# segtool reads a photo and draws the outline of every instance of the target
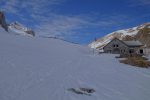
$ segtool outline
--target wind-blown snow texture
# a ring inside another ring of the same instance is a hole
[[[130,66],[118,63],[118,60],[113,57],[116,55],[105,54],[97,55],[93,55],[88,48],[58,40],[56,39],[52,39],[25,37],[17,35],[10,35],[10,33],[6,33],[5,31],[1,31],[0,34],[0,100],[150,100],[150,69],[143,69]],[[97,91],[90,96],[77,94],[67,91],[68,88],[77,88],[80,87],[86,87],[93,88]]]

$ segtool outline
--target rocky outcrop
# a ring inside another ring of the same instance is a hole
[[[26,27],[25,27],[21,24],[17,22],[11,23],[12,24],[7,24],[5,19],[5,15],[3,11],[0,11],[0,26],[6,30],[8,33],[8,31],[16,34],[23,35],[35,36],[35,32],[32,30]]]
[[[1,27],[3,27],[7,32],[8,30],[8,26],[6,22],[4,12],[0,11],[0,23]]]
[[[142,29],[139,31],[135,37],[136,39],[140,41],[148,47],[150,47],[150,24],[148,25],[147,25]]]
[[[26,27],[18,22],[13,22],[15,23],[11,23],[9,26],[9,30],[10,30],[17,34],[24,35],[33,36],[34,37],[35,36],[35,32],[32,30]]]
[[[138,40],[148,47],[150,47],[150,23],[146,23],[148,24],[144,24],[143,28],[141,28],[135,36],[126,36],[122,39],[126,41],[131,40]]]
[[[127,35],[121,40],[128,41],[136,40],[137,39],[133,36]]]
[[[35,36],[35,32],[32,30],[29,30],[25,31],[25,32],[30,35]]]

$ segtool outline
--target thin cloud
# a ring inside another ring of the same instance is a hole
[[[36,32],[40,35],[58,36],[63,37],[69,36],[71,37],[75,37],[75,34],[78,34],[80,36],[79,34],[85,35],[90,32],[80,33],[79,30],[87,30],[94,27],[101,29],[102,28],[110,27],[114,26],[118,26],[125,23],[126,21],[126,23],[131,20],[130,16],[125,15],[121,14],[116,14],[100,15],[100,19],[99,16],[97,16],[88,14],[76,15],[72,16],[56,14],[54,11],[53,6],[58,6],[67,0],[27,0],[23,1],[19,0],[9,0],[7,1],[3,0],[3,5],[1,5],[1,8],[5,11],[16,15],[24,21],[33,22],[31,23],[36,23],[33,27]]]
[[[75,37],[75,34],[80,36],[79,34],[86,35],[86,33],[90,34],[87,32],[83,33],[79,33],[78,35],[78,32],[80,31],[77,31],[82,29],[85,30],[95,27],[96,27],[100,29],[113,26],[118,26],[124,23],[124,19],[125,20],[129,19],[128,16],[115,14],[111,16],[109,15],[102,16],[102,18],[95,20],[95,18],[93,17],[88,17],[87,15],[77,16],[70,16],[56,15],[52,15],[54,16],[53,19],[50,20],[46,22],[42,23],[38,25],[36,25],[35,29],[37,30],[37,34],[38,32],[40,36],[41,34],[39,33],[45,33],[41,35],[56,36],[62,36],[60,37],[70,36]],[[36,15],[35,17],[37,17]]]
[[[59,15],[56,16],[55,14],[56,17],[52,20],[48,21],[47,23],[43,23],[39,25],[36,26],[36,31],[37,29],[38,33],[44,32],[44,33],[49,35],[52,36],[56,35],[57,36],[68,35],[72,34],[74,30],[80,29],[85,27],[88,25],[85,25],[89,22],[88,21],[75,17],[70,16],[72,17],[65,16]]]
[[[6,0],[8,1],[3,1],[3,4],[1,4],[1,9],[7,12],[23,17],[21,16],[25,16],[24,15],[24,13],[29,14],[27,15],[32,18],[31,14],[32,15],[43,16],[47,16],[48,14],[52,12],[50,8],[52,5],[56,5],[60,4],[64,1],[66,0]],[[23,13],[21,12],[25,12]]]

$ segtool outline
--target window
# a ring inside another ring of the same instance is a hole
[[[113,47],[119,47],[119,45],[118,44],[114,44]]]
[[[143,54],[143,49],[140,49],[140,54]]]

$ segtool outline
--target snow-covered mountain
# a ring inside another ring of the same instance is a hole
[[[35,36],[34,30],[33,32],[31,29],[30,29],[24,26],[18,22],[13,22],[15,23],[11,23],[8,27],[10,29],[8,30],[17,34],[24,35]]]
[[[108,43],[115,37],[116,37],[122,40],[128,40],[137,39],[137,40],[139,39],[135,37],[139,34],[141,35],[144,33],[141,34],[140,34],[144,29],[145,30],[149,30],[144,34],[150,34],[148,33],[150,33],[149,28],[150,30],[150,23],[144,23],[146,24],[139,25],[139,26],[127,29],[119,30],[111,33],[95,41],[94,41],[88,45],[92,48],[103,48],[103,46],[104,46]],[[145,44],[144,42],[140,40],[142,42]]]
[[[16,22],[9,24],[6,22],[5,16],[4,12],[0,11],[0,27],[4,28],[7,32],[14,34],[23,35],[31,36],[35,36],[35,32],[32,30],[17,22]]]
[[[122,64],[117,61],[119,60],[114,57],[117,55],[105,54],[97,55],[92,53],[88,47],[84,47],[76,44],[72,44],[58,39],[37,37],[33,38],[17,35],[12,35],[7,32],[2,28],[0,26],[0,100],[150,100],[150,69],[144,69]],[[77,90],[80,88],[91,88],[95,90],[95,92],[88,95],[78,93],[69,90],[67,89],[73,88]]]

